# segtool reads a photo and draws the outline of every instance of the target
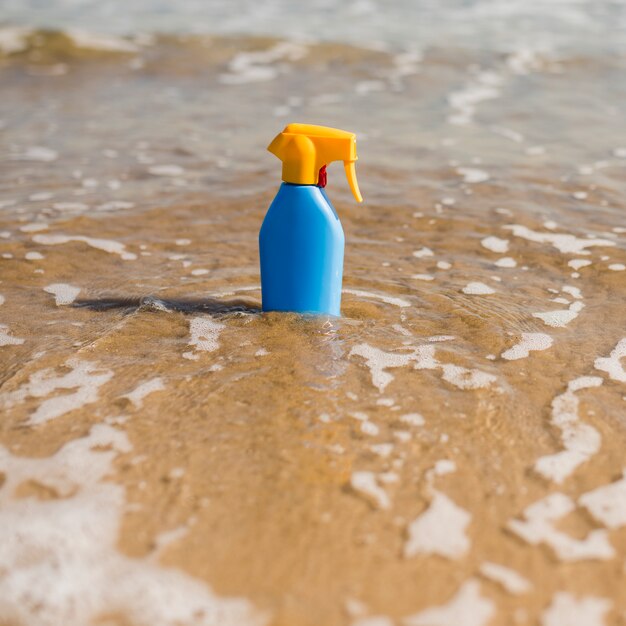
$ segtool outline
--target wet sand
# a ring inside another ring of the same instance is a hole
[[[625,154],[616,143],[620,117],[590,133],[594,110],[564,105],[559,97],[574,93],[577,73],[596,78],[608,94],[619,61],[546,61],[517,75],[506,59],[473,59],[500,72],[500,79],[485,77],[440,50],[425,58],[418,72],[398,78],[392,55],[331,45],[269,54],[269,79],[229,79],[241,40],[166,40],[131,51],[81,51],[62,38],[42,35],[44,44],[3,58],[2,77],[12,88],[2,106],[3,164],[0,185],[0,440],[0,544],[9,547],[0,561],[0,621],[4,624],[265,624],[273,626],[491,626],[563,624],[572,610],[586,626],[623,624],[626,613],[625,407],[626,241],[623,171]],[[290,117],[329,109],[330,122],[365,132],[358,174],[367,203],[355,207],[338,171],[330,170],[330,193],[344,226],[347,240],[342,319],[313,319],[261,313],[256,236],[280,172],[270,156],[260,156],[265,139],[284,123],[284,105]],[[337,66],[322,90],[334,94],[343,72],[349,80],[339,103],[286,103],[286,94]],[[519,137],[503,129],[499,105],[458,95],[472,80],[495,86]],[[540,101],[544,83],[554,87],[541,116],[515,117],[521,91]],[[368,88],[378,107],[399,99],[384,121],[370,120],[372,100],[358,98]],[[418,118],[405,137],[384,132],[409,116]],[[244,44],[255,50],[275,50],[276,41],[250,40]]]

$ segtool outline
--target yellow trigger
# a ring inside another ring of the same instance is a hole
[[[282,180],[288,183],[304,185],[318,185],[320,180],[320,170],[334,161],[343,161],[346,174],[350,188],[357,202],[363,202],[356,178],[355,163],[357,159],[356,148],[356,137],[353,133],[329,127],[305,124],[292,123],[287,125],[282,132],[278,134],[267,148],[283,162]]]

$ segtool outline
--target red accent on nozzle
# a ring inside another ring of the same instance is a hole
[[[324,165],[319,171],[318,181],[317,186],[324,188],[327,184],[327,176],[326,165]]]

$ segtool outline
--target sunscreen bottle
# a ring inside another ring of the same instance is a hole
[[[362,201],[355,174],[356,150],[356,136],[352,133],[328,127],[303,124],[290,124],[268,145],[268,150],[282,161],[282,184],[265,217],[259,235],[259,243],[263,311],[283,311],[340,316],[344,250],[344,233],[339,219],[325,192],[327,165],[334,161],[343,161],[348,183],[357,202]]]

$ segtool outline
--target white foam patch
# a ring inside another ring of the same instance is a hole
[[[509,568],[499,564],[491,562],[483,562],[479,570],[482,576],[499,585],[508,592],[514,595],[520,595],[529,592],[532,588],[531,583],[517,572]]]
[[[70,236],[54,234],[38,234],[33,237],[33,241],[45,245],[59,245],[75,241],[84,243],[96,249],[119,255],[123,260],[133,260],[137,259],[137,255],[126,251],[125,245],[119,242],[105,239],[97,239],[84,236]]]
[[[460,167],[456,169],[458,174],[462,176],[465,183],[474,184],[484,182],[490,179],[489,175],[486,171],[476,168],[464,167]]]
[[[452,473],[456,472],[457,468],[456,464],[454,461],[447,459],[441,459],[437,461],[432,469],[433,476],[443,476]]]
[[[489,295],[497,293],[494,289],[485,284],[481,282],[469,282],[462,290],[463,293],[469,295]]]
[[[33,32],[31,28],[13,26],[9,27],[4,27],[0,28],[0,51],[7,55],[25,51],[28,47],[28,40]]]
[[[617,264],[612,264],[608,265],[608,269],[612,271],[622,271],[626,270],[626,265],[619,263],[615,263]]]
[[[218,339],[221,332],[225,327],[224,324],[217,322],[212,319],[203,317],[196,317],[191,319],[190,324],[190,332],[191,338],[188,345],[194,346],[196,351],[212,352],[219,348],[219,344]],[[185,352],[182,357],[193,360],[197,360],[199,356],[193,352]]]
[[[512,231],[513,235],[533,242],[542,243],[548,243],[564,254],[574,254],[587,255],[591,253],[586,248],[597,246],[606,247],[616,245],[614,241],[598,238],[580,238],[570,234],[558,233],[543,233],[531,230],[525,226],[519,225],[507,225],[502,228]]]
[[[66,374],[55,375],[54,369],[48,368],[36,372],[29,377],[29,381],[13,392],[8,393],[0,397],[0,406],[10,408],[24,401],[28,398],[43,398],[58,390],[76,390],[72,393],[65,393],[44,400],[30,416],[28,425],[39,425],[62,416],[72,411],[97,401],[99,388],[112,378],[113,372],[106,370],[100,371],[95,363],[70,358],[63,366],[71,370]]]
[[[417,250],[412,253],[414,257],[419,258],[426,258],[434,256],[433,252],[430,248],[426,247],[422,247],[421,249]]]
[[[56,284],[52,284],[44,287],[44,291],[55,296],[55,302],[56,306],[64,306],[73,303],[81,290],[80,288],[67,284],[60,283]]]
[[[0,491],[0,570],[0,613],[7,622],[36,626],[94,623],[104,615],[118,615],[130,623],[157,626],[242,626],[259,626],[268,621],[244,599],[216,597],[207,586],[178,570],[160,567],[148,559],[133,559],[117,552],[118,537],[125,504],[124,486],[104,480],[112,471],[115,458],[121,453],[129,452],[131,447],[125,434],[105,424],[92,427],[88,436],[69,442],[51,457],[40,459],[19,457],[0,446],[0,470],[6,477]],[[54,494],[56,498],[39,499],[34,497],[13,499],[15,489],[24,483],[34,483]]]
[[[355,355],[360,356],[366,360],[366,364],[370,370],[373,384],[382,393],[389,383],[395,378],[390,374],[384,370],[389,368],[406,367],[414,358],[414,353],[403,354],[395,353],[388,353],[367,344],[360,344],[353,347],[349,356]]]
[[[7,325],[0,324],[0,347],[7,346],[22,345],[26,339],[14,337],[9,334],[9,329]]]
[[[404,546],[404,558],[410,558],[420,554],[435,554],[450,559],[457,559],[466,554],[470,546],[470,542],[466,534],[466,529],[471,520],[471,515],[465,510],[457,505],[443,493],[435,491],[429,508],[408,525],[407,532],[408,536]]]
[[[582,495],[578,501],[580,505],[587,509],[594,519],[610,529],[617,529],[626,526],[626,470],[624,470],[623,477],[617,481],[607,485],[599,487]]]
[[[556,592],[553,597],[551,604],[543,613],[541,617],[541,626],[605,626],[605,614],[612,609],[612,603],[607,599],[591,596],[584,596],[579,598],[567,592]]]
[[[364,343],[353,347],[349,356],[361,356],[370,370],[373,384],[382,393],[386,387],[395,377],[385,370],[391,368],[405,367],[412,363],[414,369],[440,369],[444,380],[462,389],[477,389],[487,387],[496,382],[496,377],[488,373],[477,370],[473,370],[449,363],[441,363],[435,357],[435,346],[429,344],[415,348],[407,353],[389,353]]]
[[[134,207],[136,203],[126,201],[112,200],[99,205],[98,204],[97,211],[116,211],[126,209],[130,209]]]
[[[569,562],[592,559],[609,560],[615,556],[615,552],[609,541],[607,531],[603,529],[592,530],[585,538],[577,539],[556,528],[556,522],[575,510],[575,504],[569,497],[562,493],[556,492],[528,506],[524,511],[525,520],[510,520],[507,525],[510,530],[531,545],[537,545],[544,544],[551,548],[559,559]]]
[[[571,304],[568,309],[554,310],[556,311],[539,312],[533,313],[533,317],[540,319],[547,325],[553,327],[564,327],[572,321],[577,318],[579,314],[585,306],[583,302],[578,301]]]
[[[588,260],[582,259],[573,259],[569,261],[568,262],[568,266],[572,268],[577,271],[592,264],[592,262]]]
[[[386,303],[403,308],[410,307],[411,303],[405,299],[361,290],[349,289],[343,289],[342,292],[359,297],[379,300]]]
[[[450,107],[452,111],[447,120],[450,124],[463,126],[473,123],[477,107],[482,102],[500,97],[501,92],[498,86],[502,78],[492,72],[485,71],[478,74],[475,79],[462,89],[450,93],[447,98]]]
[[[412,277],[413,279],[425,281],[430,281],[434,280],[434,276],[429,274],[413,274]]]
[[[375,508],[385,510],[390,509],[391,505],[389,497],[383,488],[378,484],[376,476],[373,472],[365,471],[358,471],[352,473],[350,484],[353,490],[356,492]]]
[[[495,133],[513,141],[516,143],[523,143],[525,139],[523,134],[508,128],[504,127],[493,126],[489,129]]]
[[[36,251],[30,251],[25,254],[25,259],[31,261],[43,260],[46,257],[40,253]]]
[[[277,61],[297,61],[305,57],[308,53],[308,48],[301,44],[283,41],[264,51],[250,52],[240,52],[235,55],[228,64],[228,72],[219,75],[219,81],[224,84],[235,85],[248,83],[269,81],[275,79],[279,74],[279,68],[274,65]]]
[[[163,380],[159,376],[139,384],[133,391],[123,396],[131,401],[132,404],[137,408],[142,408],[144,398],[153,393],[159,391],[164,390],[165,386]]]
[[[64,32],[72,41],[76,47],[85,49],[112,52],[132,53],[139,52],[140,48],[134,43],[122,38],[109,35],[97,34],[77,29],[69,29]]]
[[[553,345],[553,339],[549,335],[542,333],[521,333],[521,341],[501,354],[501,358],[509,360],[516,360],[528,357],[531,351],[540,351],[548,349]]]
[[[58,157],[58,153],[54,150],[43,146],[33,146],[28,148],[23,152],[18,154],[14,154],[10,157],[14,160],[30,161],[49,162],[55,161]]]
[[[487,626],[495,614],[496,610],[494,603],[480,594],[480,583],[474,579],[470,579],[463,583],[457,592],[447,603],[440,606],[428,608],[412,616],[404,618],[402,622],[404,626]]]
[[[579,400],[575,392],[584,389],[598,387],[603,383],[601,377],[579,377],[569,382],[567,390],[553,400],[552,407],[551,424],[557,427],[561,432],[561,439],[565,450],[554,454],[541,457],[535,462],[534,469],[545,478],[559,484],[572,474],[579,466],[588,460],[599,451],[601,443],[600,433],[590,425],[581,422],[578,414]]]
[[[166,165],[159,165],[151,166],[148,170],[149,173],[155,176],[174,177],[180,176],[184,174],[185,170],[181,166],[177,165]]]
[[[504,257],[499,259],[494,263],[497,267],[506,268],[514,268],[518,265],[517,264],[516,260],[510,257]]]
[[[410,413],[399,416],[399,420],[405,424],[418,427],[424,425],[425,423],[424,417],[418,413]]]
[[[617,344],[608,357],[599,357],[595,360],[594,365],[595,369],[606,372],[613,381],[626,382],[626,370],[620,361],[626,358],[626,338],[622,338]]]
[[[20,232],[37,232],[45,230],[49,228],[48,224],[44,222],[34,222],[32,223],[26,224],[20,227]]]
[[[567,293],[573,297],[574,298],[579,300],[583,298],[582,294],[579,288],[574,286],[566,285],[562,287],[561,291]]]
[[[509,248],[509,240],[503,239],[493,236],[489,236],[481,240],[481,245],[485,248],[493,252],[498,253],[506,253]]]
[[[394,449],[394,445],[391,443],[380,443],[378,444],[373,444],[369,447],[372,452],[377,455],[383,458],[387,458],[393,453]]]
[[[53,208],[65,213],[79,213],[85,211],[89,209],[89,205],[81,202],[57,202],[53,204]]]

